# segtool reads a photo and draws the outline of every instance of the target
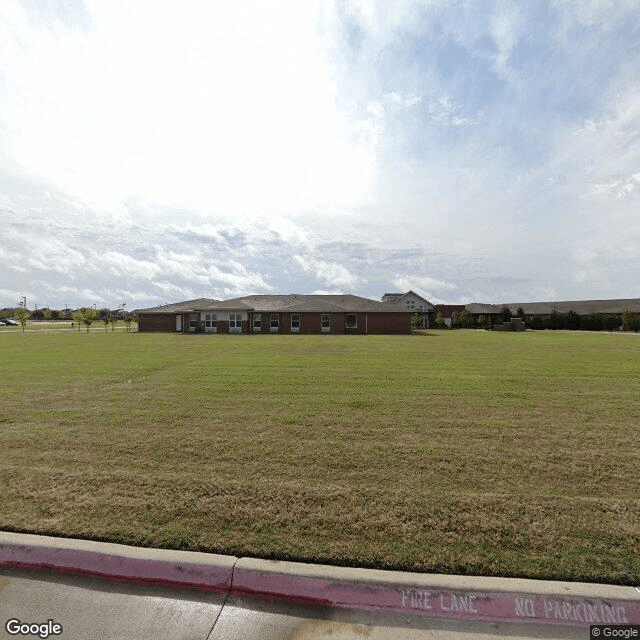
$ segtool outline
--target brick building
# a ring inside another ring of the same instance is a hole
[[[138,331],[210,333],[309,334],[410,334],[412,313],[404,308],[352,295],[253,295],[221,301],[203,298],[135,311],[139,318]]]

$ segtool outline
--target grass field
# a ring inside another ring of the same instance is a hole
[[[381,568],[640,584],[640,337],[633,335],[552,332],[500,333],[465,331],[436,331],[410,336],[191,336],[110,332],[14,333],[0,336],[4,367],[0,385],[0,529],[73,536],[134,544]]]

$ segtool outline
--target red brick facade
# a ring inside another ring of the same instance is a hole
[[[176,314],[173,313],[169,314],[139,314],[138,331],[157,332],[165,332],[176,331]]]
[[[411,334],[411,314],[394,312],[359,312],[351,314],[342,312],[333,312],[329,313],[311,312],[290,313],[286,312],[275,313],[261,312],[259,331],[254,329],[254,317],[257,313],[248,313],[248,319],[241,322],[241,333],[282,334],[331,334],[335,335],[354,334]],[[191,326],[191,313],[167,313],[139,314],[139,331],[177,332],[176,316],[180,315],[182,332],[210,332],[205,329],[202,313],[198,312],[195,326]],[[216,334],[229,334],[229,321],[219,319],[216,324]],[[292,315],[299,317],[299,332],[291,331]],[[329,331],[322,331],[322,317],[329,315]],[[277,330],[271,331],[271,315],[278,317]],[[347,326],[347,315],[349,320],[349,326]]]

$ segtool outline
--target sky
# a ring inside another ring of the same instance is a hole
[[[349,293],[379,300],[385,292],[414,290],[435,304],[495,303],[640,297],[640,7],[636,0],[450,0],[304,0],[190,0],[0,0],[0,307],[14,306],[25,296],[28,308],[103,307],[136,309],[201,297],[223,299],[255,293]]]

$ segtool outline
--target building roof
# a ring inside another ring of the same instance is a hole
[[[405,309],[390,307],[389,304],[353,295],[313,295],[290,294],[286,295],[252,295],[221,301],[203,298],[157,307],[135,310],[139,314],[153,314],[204,311],[230,311],[281,312],[377,312],[408,313]]]
[[[640,313],[640,298],[632,299],[600,300],[540,302],[524,303],[507,303],[498,305],[474,303],[465,305],[466,312],[477,314],[499,314],[506,305],[515,314],[519,308],[523,309],[526,315],[547,315],[553,312],[566,313],[572,310],[580,315],[599,314],[620,314],[627,309],[636,313]]]
[[[164,313],[174,313],[199,308],[203,305],[208,305],[219,302],[213,299],[203,298],[199,298],[197,299],[162,305],[156,307],[141,309],[137,309],[132,312],[136,314],[143,313],[155,313],[159,314]]]
[[[432,310],[433,310],[433,304],[429,301],[423,297],[411,290],[404,293],[385,293],[381,299],[387,304],[400,306],[402,302],[410,298],[419,300]]]

